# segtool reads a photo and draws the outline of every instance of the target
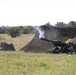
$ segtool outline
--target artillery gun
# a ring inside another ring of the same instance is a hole
[[[76,52],[76,46],[72,43],[65,43],[61,41],[55,40],[50,40],[43,38],[40,39],[48,42],[50,42],[54,45],[52,51],[54,53],[68,53],[73,54],[71,53]]]

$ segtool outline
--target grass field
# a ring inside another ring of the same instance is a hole
[[[24,46],[23,45],[27,44],[33,37],[35,35],[28,34],[30,35],[23,35],[17,38],[12,38],[9,36],[4,34],[0,34],[0,41],[9,43],[13,43],[15,45],[16,49],[16,51],[0,51],[0,75],[76,75],[76,56],[75,54],[71,55],[65,54],[58,54],[42,53],[34,53],[19,51],[20,48]]]
[[[18,51],[23,47],[29,42],[30,42],[30,39],[31,41],[34,36],[34,34],[30,34],[22,35],[16,38],[11,38],[9,35],[5,34],[0,34],[0,42],[13,43],[14,47],[15,47],[16,51]]]
[[[13,52],[2,52],[1,50],[0,55],[0,75],[76,75],[76,55],[72,55],[70,56],[66,54],[57,54],[41,53],[31,53],[17,52],[19,51]]]

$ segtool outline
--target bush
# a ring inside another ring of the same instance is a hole
[[[11,27],[7,29],[7,35],[8,33],[11,37],[15,37],[20,36],[20,29],[17,27]]]

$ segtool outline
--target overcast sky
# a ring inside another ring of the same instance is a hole
[[[68,23],[70,21],[76,21],[76,0],[0,0],[0,26],[3,25],[15,26],[16,25],[42,25],[48,22],[51,22],[49,23],[53,25],[56,24],[57,22],[61,22]]]

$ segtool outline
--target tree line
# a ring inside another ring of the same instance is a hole
[[[35,30],[34,26],[21,26],[11,27],[7,27],[4,26],[0,27],[0,34],[8,34],[12,37],[16,37],[21,35],[22,34],[28,34],[32,33],[33,34]],[[67,27],[76,27],[76,22],[75,21],[71,21],[67,24],[63,22],[58,22],[54,25],[51,25],[50,22],[46,23],[47,24],[41,25],[41,26],[45,28],[47,27],[50,28],[51,26],[56,27],[62,27],[60,28]]]
[[[9,27],[2,26],[1,28],[0,26],[0,34],[7,34],[11,36],[12,37],[16,37],[21,35],[22,34],[28,34],[32,33],[33,34],[35,29],[34,28],[33,26],[21,26]]]

